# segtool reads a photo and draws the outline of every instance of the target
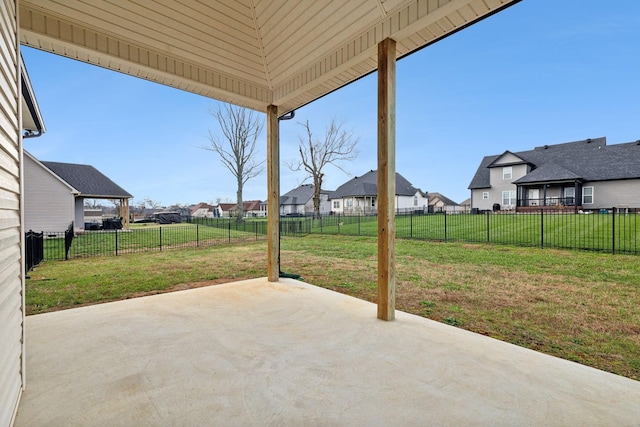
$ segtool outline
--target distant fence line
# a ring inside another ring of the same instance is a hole
[[[482,214],[459,213],[454,214],[414,212],[396,213],[396,238],[402,238],[449,242],[485,243],[548,248],[586,250],[626,254],[639,254],[640,229],[638,225],[640,215],[627,209],[612,208],[591,214],[576,214],[541,210],[534,213],[517,213],[489,212]],[[27,237],[27,268],[34,265],[30,258],[38,251],[28,242],[40,235],[43,260],[62,260],[72,258],[117,255],[128,253],[158,251],[175,248],[211,246],[267,238],[267,219],[250,219],[239,222],[232,218],[189,218],[187,224],[160,226],[152,225],[148,228],[136,228],[129,230],[110,230],[73,233],[73,226],[65,232],[33,233],[36,237]],[[308,234],[335,234],[377,237],[377,215],[348,216],[336,214],[324,216],[320,219],[284,216],[280,218],[281,236],[300,236]]]
[[[549,248],[597,251],[611,253],[638,254],[640,238],[639,215],[636,211],[628,208],[610,208],[591,213],[577,214],[551,210],[542,210],[527,213],[499,212],[485,212],[477,214],[460,213],[456,214],[426,214],[419,212],[396,213],[396,238],[403,238],[450,242],[486,243]],[[377,216],[352,216],[330,215],[318,220],[307,219],[310,233],[377,236]]]
[[[220,218],[207,220],[191,218],[187,224],[165,225],[149,224],[148,228],[133,228],[129,230],[109,230],[73,232],[73,224],[64,232],[46,232],[38,233],[44,236],[42,243],[43,260],[64,260],[74,258],[105,256],[115,256],[128,253],[160,251],[178,248],[212,246],[244,241],[265,239],[267,234],[267,222],[250,220],[238,222],[234,219]],[[294,236],[306,233],[301,221],[296,217],[296,221],[281,221],[282,236]]]

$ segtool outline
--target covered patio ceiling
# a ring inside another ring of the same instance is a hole
[[[143,0],[121,1],[65,0],[25,0],[19,2],[20,42],[26,45],[212,98],[264,112],[269,105],[277,106],[279,116],[300,107],[377,69],[377,45],[386,38],[396,40],[396,58],[407,55],[520,0],[351,0],[347,1],[267,0],[206,1],[188,0]]]
[[[518,1],[514,0],[351,0],[347,1],[269,0],[206,1],[188,0],[134,0],[125,2],[82,0],[24,0],[19,3],[20,40],[23,44],[241,106],[265,112],[267,127],[268,281],[278,281],[280,274],[279,217],[279,131],[278,118],[373,71],[378,71],[378,318],[393,321],[395,306],[395,96],[396,60],[474,23]]]

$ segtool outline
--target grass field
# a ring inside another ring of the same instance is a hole
[[[416,240],[398,240],[396,244],[397,279],[397,308],[438,321],[639,380],[640,371],[640,264],[635,256],[517,247],[454,243],[438,243]],[[266,242],[252,240],[244,243],[160,252],[131,254],[115,257],[76,259],[64,262],[47,262],[33,270],[27,284],[26,299],[28,314],[37,313],[255,277],[266,277]],[[375,302],[377,297],[376,273],[377,245],[376,238],[312,235],[301,238],[282,238],[282,271],[302,275],[306,282]]]
[[[593,250],[606,252],[635,253],[640,252],[640,227],[638,214],[599,214],[583,215],[556,213],[552,212],[543,214],[499,214],[477,215],[464,214],[450,215],[435,214],[425,215],[402,215],[396,217],[396,236],[400,238],[408,238],[441,241],[457,241],[475,243],[488,243],[551,248]],[[377,236],[377,216],[352,217],[330,216],[318,221],[313,221],[310,229],[312,233]]]
[[[255,239],[264,239],[266,234],[262,229],[266,229],[266,223],[253,222],[246,224],[239,228],[233,222],[227,221],[224,226],[216,227],[184,223],[177,224],[159,225],[154,223],[132,224],[130,230],[121,230],[93,231],[76,234],[69,253],[69,258],[117,255],[134,252],[160,251],[171,248],[197,246],[203,246]],[[64,249],[64,240],[62,236],[56,239],[49,238],[44,240],[45,260],[60,260],[65,258]]]
[[[583,215],[554,213],[541,214],[499,214],[477,215],[464,214],[450,215],[435,214],[425,215],[400,215],[396,217],[396,237],[401,238],[454,242],[485,243],[549,248],[591,250],[601,252],[635,254],[640,253],[640,230],[637,214],[601,214]],[[161,251],[168,248],[214,245],[236,241],[265,238],[267,231],[267,222],[265,218],[251,218],[241,222],[226,218],[194,219],[192,223],[161,225],[150,223],[132,224],[131,230],[113,231],[99,231],[76,234],[69,254],[69,258],[116,255],[132,252]],[[282,236],[298,236],[308,234],[332,234],[358,236],[377,236],[377,216],[352,216],[330,215],[318,220],[307,217],[281,217],[280,222]],[[59,238],[46,238],[44,245],[45,260],[65,259],[63,234],[59,232]]]

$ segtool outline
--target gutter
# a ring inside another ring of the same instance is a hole
[[[26,106],[29,114],[35,125],[35,129],[23,129],[23,138],[41,137],[45,132],[45,127],[36,99],[27,71],[22,55],[20,55],[20,59],[21,63],[20,67],[21,73],[21,89],[22,99]]]

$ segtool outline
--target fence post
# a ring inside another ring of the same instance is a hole
[[[544,210],[542,209],[540,209],[541,227],[541,234],[540,239],[541,245],[540,243],[542,250],[544,247]]]
[[[119,230],[115,229],[115,255],[118,256],[118,231]]]
[[[358,236],[362,235],[361,234],[361,215],[358,215]]]
[[[410,238],[413,238],[413,210],[410,214]]]
[[[612,254],[615,255],[615,223],[616,209],[614,206],[612,209]]]
[[[486,216],[486,233],[487,243],[491,242],[490,241],[490,217],[491,213],[489,212],[487,212],[485,216]]]
[[[445,215],[443,215],[444,221],[444,240],[446,243],[447,239],[447,216]]]
[[[198,248],[199,244],[199,224],[196,223],[196,245]]]
[[[159,229],[159,246],[161,252],[162,250],[162,226],[160,226]]]
[[[228,241],[230,244],[231,240],[231,221],[229,221],[228,226]]]

